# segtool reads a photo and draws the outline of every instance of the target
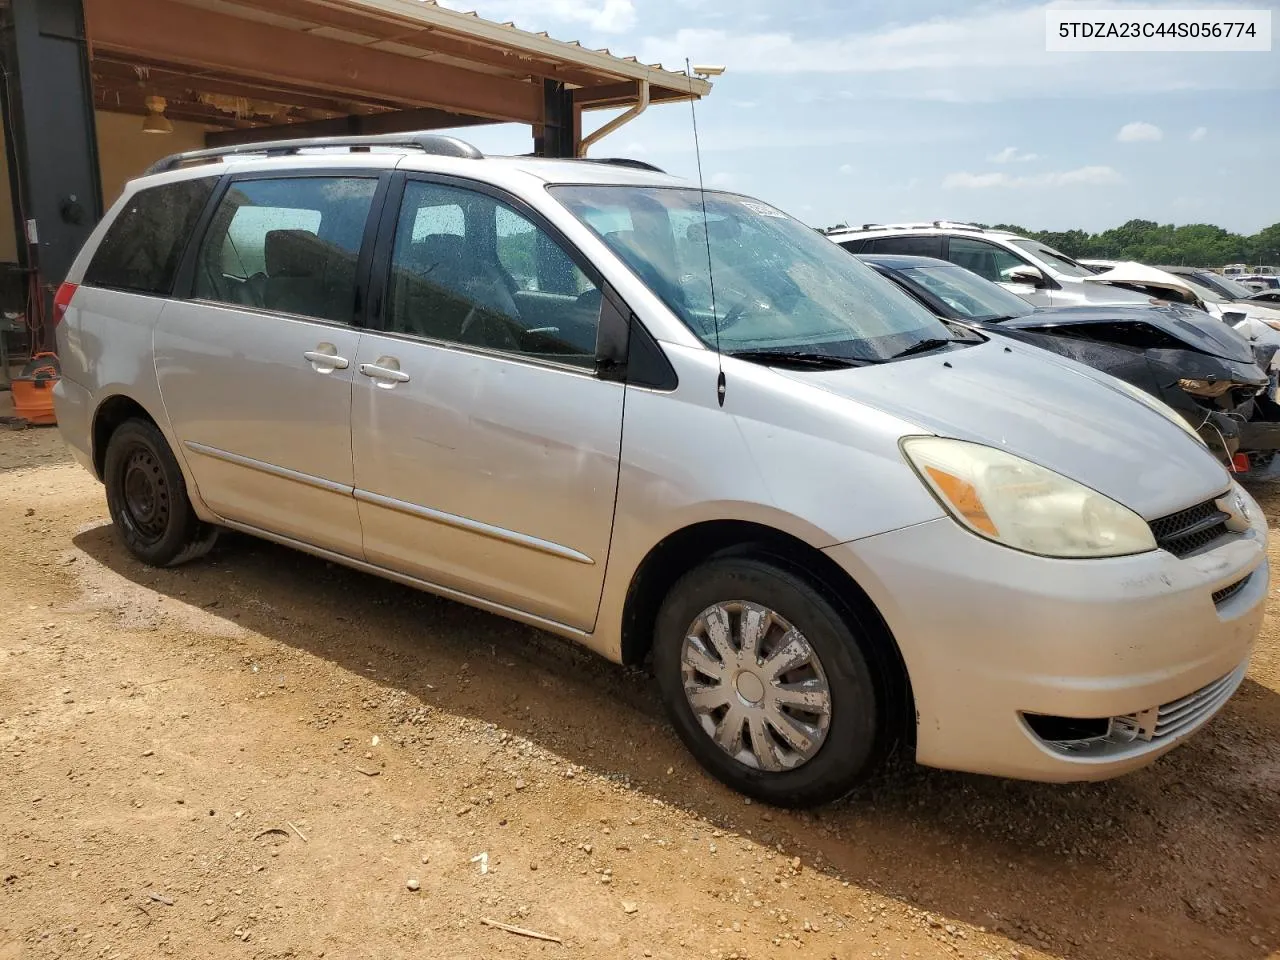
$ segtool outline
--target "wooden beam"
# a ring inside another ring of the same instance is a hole
[[[541,86],[379,51],[284,28],[263,24],[161,0],[84,0],[91,46],[118,55],[148,57],[187,67],[213,70],[238,77],[285,81],[332,93],[390,99],[407,106],[434,107],[502,121],[538,122],[542,105]]]
[[[185,109],[179,106],[171,105],[165,110],[165,116],[172,121],[185,121],[210,126],[232,129],[253,126],[252,121],[242,120],[212,111]],[[131,101],[118,102],[103,102],[95,97],[95,108],[104,112],[125,114],[146,117],[150,112],[143,103]]]
[[[552,39],[544,33],[534,33],[439,5],[418,0],[359,0],[360,11],[365,16],[403,25],[408,30],[430,29],[466,42],[487,45],[586,71],[594,75],[597,83],[618,80],[647,80],[656,86],[688,89],[682,75],[629,58],[618,57],[610,53]],[[309,7],[351,7],[349,0],[306,0]],[[696,96],[705,97],[712,91],[711,83],[695,77],[690,83]],[[276,8],[279,0],[255,0],[253,7],[269,12]]]
[[[236,5],[260,10],[266,7],[272,12],[370,37],[374,41],[394,42],[432,52],[498,67],[521,76],[555,79],[578,85],[599,84],[600,78],[598,74],[527,53],[514,51],[509,47],[472,42],[448,35],[431,26],[412,27],[401,19],[389,19],[372,10],[362,10],[308,0],[226,0]]]
[[[368,115],[357,115],[327,120],[261,126],[246,130],[212,132],[206,136],[206,146],[213,147],[295,138],[355,135],[367,135],[437,129],[484,124],[492,122],[484,118],[471,117],[428,108]]]
[[[139,81],[133,64],[100,56],[94,58],[92,65],[96,86],[113,89],[122,89],[132,85],[163,96],[168,92],[214,93],[254,100],[262,100],[289,106],[325,110],[335,114],[346,115],[352,111],[349,101],[278,88],[268,84],[227,80],[200,73],[185,72],[157,67],[149,67],[146,82]]]
[[[577,88],[573,92],[574,102],[584,109],[594,109],[632,106],[638,101],[638,83],[633,81],[626,82]],[[686,100],[690,98],[689,91],[676,88],[650,86],[650,103]]]

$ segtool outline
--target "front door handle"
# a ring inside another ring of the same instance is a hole
[[[337,355],[337,348],[331,343],[321,343],[313,350],[304,352],[303,357],[314,365],[318,372],[327,373],[337,370],[347,369],[349,365],[348,359]]]
[[[360,374],[382,382],[378,386],[391,386],[397,383],[406,383],[410,381],[410,376],[397,368],[386,365],[388,358],[383,358],[382,362],[376,364],[364,363],[359,366]]]

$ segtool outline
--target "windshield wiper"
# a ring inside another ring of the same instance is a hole
[[[893,355],[890,359],[898,359],[931,351],[950,344],[964,341],[951,338],[930,338],[920,341]]]
[[[840,369],[878,361],[867,359],[790,350],[741,350],[728,352],[728,356],[752,362],[781,365],[795,365],[826,369]]]

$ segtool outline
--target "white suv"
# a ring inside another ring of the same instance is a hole
[[[1037,306],[1071,306],[1150,303],[1150,297],[1094,281],[1095,274],[1087,267],[1039,241],[1003,231],[990,230],[969,224],[935,221],[930,223],[883,225],[869,224],[858,230],[841,230],[828,233],[828,237],[852,253],[901,254],[932,257],[950,261],[1002,286]]]

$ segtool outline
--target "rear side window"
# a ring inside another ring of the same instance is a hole
[[[216,179],[200,178],[144,189],[135,193],[108,228],[85,273],[84,284],[91,286],[152,295],[168,295],[188,240],[194,231],[199,218],[216,185]]]
[[[867,251],[879,254],[893,254],[942,258],[942,237],[935,235],[927,236],[897,236],[883,237],[872,240],[867,244]]]
[[[375,177],[309,177],[235,181],[230,185],[211,221],[197,261],[193,295],[199,299],[282,312],[343,323],[352,323],[355,309],[358,259],[378,182]]]

